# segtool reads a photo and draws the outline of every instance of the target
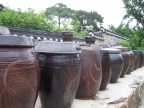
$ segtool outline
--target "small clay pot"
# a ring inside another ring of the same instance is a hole
[[[73,32],[69,31],[63,31],[62,33],[63,41],[65,41],[63,42],[70,41],[68,42],[73,41]]]

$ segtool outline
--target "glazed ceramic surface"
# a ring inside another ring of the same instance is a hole
[[[89,99],[94,98],[96,94],[99,89],[101,83],[102,73],[100,57],[99,51],[94,50],[91,48],[87,46],[81,46],[81,49],[82,53],[80,54],[81,64],[81,76],[79,86],[77,91],[76,98],[85,99]]]
[[[37,98],[39,86],[39,80],[40,76],[39,67],[33,47],[32,42],[33,41],[28,38],[24,37],[2,36],[0,36],[0,108],[33,108],[36,100]]]

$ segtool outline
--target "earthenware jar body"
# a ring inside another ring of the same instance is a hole
[[[123,69],[121,74],[120,77],[124,77],[125,75],[128,71],[130,62],[130,54],[129,53],[124,51],[125,52],[121,52],[122,58],[123,56],[124,64]]]
[[[47,42],[43,44],[41,44],[42,42],[36,47],[36,51],[40,53],[38,54],[39,58],[41,72],[41,76],[40,92],[40,99],[42,104],[42,108],[71,108],[71,106],[75,97],[76,91],[77,90],[80,78],[80,70],[81,68],[80,63],[79,52],[76,51],[75,46],[73,46],[73,43],[61,42],[63,43],[57,42]]]
[[[3,36],[2,36],[0,36],[0,108],[33,108],[37,98],[39,86],[39,80],[40,76],[39,67],[36,57],[35,52],[34,54],[33,44],[31,39],[26,37]]]
[[[128,74],[129,74],[133,71],[134,67],[134,54],[130,49],[128,52],[130,55],[130,62],[129,67],[127,73]]]
[[[119,50],[115,51],[115,49],[111,49],[113,50],[109,52],[110,58],[110,63],[112,68],[112,72],[111,76],[110,83],[116,83],[122,72],[123,67],[124,63],[123,62],[123,58],[121,54],[119,53],[122,51]]]
[[[139,51],[139,68],[142,67],[142,60],[143,58],[142,51]]]
[[[142,66],[144,66],[144,51],[142,51]]]
[[[140,63],[139,60],[139,51],[135,50],[133,50],[134,56],[134,70],[139,68]]]
[[[119,46],[114,48],[119,49],[121,50],[121,54],[123,58],[124,63],[121,75],[120,76],[121,78],[125,76],[125,75],[128,71],[130,63],[130,53],[128,51],[129,48],[125,47],[119,47]]]
[[[94,98],[96,94],[99,89],[101,82],[102,75],[101,68],[101,64],[99,51],[94,50],[91,48],[87,46],[81,46],[81,49],[82,53],[80,54],[81,64],[81,76],[79,86],[76,94],[76,98],[83,99],[89,99]]]
[[[100,87],[100,90],[105,90],[107,86],[110,81],[112,70],[110,62],[110,59],[109,52],[106,50],[101,49],[100,51],[100,55],[102,68],[102,79]]]

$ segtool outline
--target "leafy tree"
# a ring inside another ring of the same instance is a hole
[[[128,38],[131,37],[132,30],[127,23],[126,25],[122,23],[117,27],[114,27],[114,25],[109,26],[109,29],[124,36]]]
[[[0,3],[0,10],[1,12],[4,8],[4,5]]]
[[[77,11],[75,11],[76,18],[78,19],[81,25],[81,26],[85,26],[83,24],[83,20],[86,19],[87,21],[87,25],[92,25],[94,30],[95,31],[99,30],[98,25],[98,23],[102,23],[103,21],[103,17],[100,15],[95,11],[88,12],[81,10]]]
[[[33,13],[35,12],[31,9],[26,10],[28,11],[22,12],[20,9],[16,10],[12,10],[8,8],[5,8],[4,10],[0,12],[0,25],[9,26],[19,27],[28,28],[40,30],[51,31],[53,30],[53,26],[56,24],[52,21],[47,21],[44,13],[38,13],[40,14]]]
[[[71,25],[73,26],[73,31],[78,32],[82,31],[81,30],[81,26],[80,23],[78,19],[72,19]]]
[[[118,42],[122,45],[127,47],[131,46],[130,47],[135,50],[141,50],[139,49],[143,50],[142,49],[144,50],[144,46],[143,48],[144,44],[144,30],[141,28],[140,27],[130,28],[129,25],[120,24],[118,27],[110,26],[110,29],[113,31],[123,35],[127,37],[128,40]]]
[[[137,23],[138,24],[136,25],[141,24],[144,30],[144,0],[123,0],[124,6],[125,4],[126,13],[124,17],[124,19],[129,18],[131,19],[128,21],[133,21],[131,20],[136,19]]]
[[[65,22],[65,21],[73,16],[73,10],[72,10],[62,3],[58,3],[53,6],[46,9],[45,13],[48,18],[50,18],[57,17],[58,21],[58,25],[60,26],[61,24]]]

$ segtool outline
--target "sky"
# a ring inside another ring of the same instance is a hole
[[[27,8],[31,8],[35,10],[37,12],[44,10],[48,7],[50,7],[57,3],[62,3],[69,7],[69,8],[77,10],[93,11],[97,11],[103,18],[104,16],[104,22],[103,26],[106,28],[108,28],[108,25],[114,25],[116,28],[122,21],[122,19],[125,13],[124,6],[122,0],[0,0],[0,4],[1,3],[6,6],[10,7],[11,9],[15,9],[19,8],[23,10],[27,10]]]

